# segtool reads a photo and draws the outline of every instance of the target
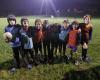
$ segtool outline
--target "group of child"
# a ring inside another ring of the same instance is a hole
[[[42,23],[41,19],[36,19],[35,22],[35,26],[31,26],[29,25],[29,21],[27,17],[23,17],[21,20],[21,24],[16,24],[16,17],[13,15],[9,15],[7,18],[8,24],[6,28],[5,26],[5,33],[8,32],[9,32],[12,34],[13,38],[9,41],[10,40],[4,40],[11,45],[13,53],[14,59],[14,65],[11,70],[11,71],[15,71],[16,68],[20,68],[23,60],[25,66],[29,69],[31,69],[33,64],[36,65],[40,64],[41,63],[48,63],[52,64],[54,61],[54,55],[58,56],[57,52],[58,53],[60,53],[60,62],[63,58],[66,61],[73,59],[73,54],[75,54],[77,58],[77,56],[77,47],[80,43],[82,47],[82,51],[81,60],[86,61],[87,61],[87,57],[88,43],[90,39],[91,41],[92,35],[92,31],[91,16],[89,15],[85,15],[84,18],[84,22],[82,23],[80,23],[76,20],[74,20],[70,25],[68,20],[64,20],[62,24],[62,25],[57,23],[51,24],[49,24],[48,20],[44,20]],[[69,48],[70,48],[70,56],[67,56],[66,53],[66,47]],[[76,57],[75,61],[74,59],[76,65],[78,65],[78,61]]]

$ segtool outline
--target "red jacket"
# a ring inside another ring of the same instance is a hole
[[[68,45],[73,46],[77,46],[77,40],[78,34],[78,30],[72,30],[69,32],[68,41]]]
[[[36,29],[36,30],[34,34],[34,39],[33,37],[34,41],[34,42],[38,43],[43,41],[45,36],[45,32],[41,29]]]

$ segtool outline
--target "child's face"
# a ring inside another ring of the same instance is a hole
[[[11,25],[15,25],[16,24],[15,20],[10,20],[9,23]]]
[[[43,24],[44,25],[48,25],[48,21],[44,21]]]
[[[24,27],[28,27],[29,26],[29,22],[26,20],[25,19],[22,23],[22,24]]]
[[[77,24],[73,24],[72,27],[73,30],[77,29],[78,25]]]
[[[39,29],[43,28],[42,27],[42,22],[36,22],[36,27]]]
[[[84,23],[89,24],[90,22],[90,18],[86,17],[84,20]]]
[[[68,27],[68,23],[64,22],[63,23],[64,28],[67,28]]]

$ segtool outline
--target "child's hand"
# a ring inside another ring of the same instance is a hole
[[[88,48],[87,44],[85,43],[84,42],[83,48],[86,49]]]
[[[7,39],[5,39],[5,42],[7,43],[11,42]]]
[[[17,42],[15,43],[19,42],[19,38],[16,38],[15,42]]]
[[[81,29],[78,29],[79,34],[81,31]]]

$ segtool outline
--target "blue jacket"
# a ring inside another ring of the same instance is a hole
[[[15,26],[7,25],[9,26],[5,27],[5,32],[10,32],[11,33],[13,37],[10,43],[8,43],[12,46],[10,47],[17,47],[21,46],[20,36],[19,32],[20,28],[20,25],[13,25]]]
[[[33,28],[31,27],[29,27],[27,31],[23,30],[23,27],[20,31],[21,39],[21,44],[24,50],[25,49],[32,49],[33,47],[33,42],[32,37],[34,36],[33,32]]]
[[[67,38],[67,36],[70,30],[70,27],[69,27],[65,29],[62,25],[60,31],[59,35],[59,39],[63,41],[65,41]]]

